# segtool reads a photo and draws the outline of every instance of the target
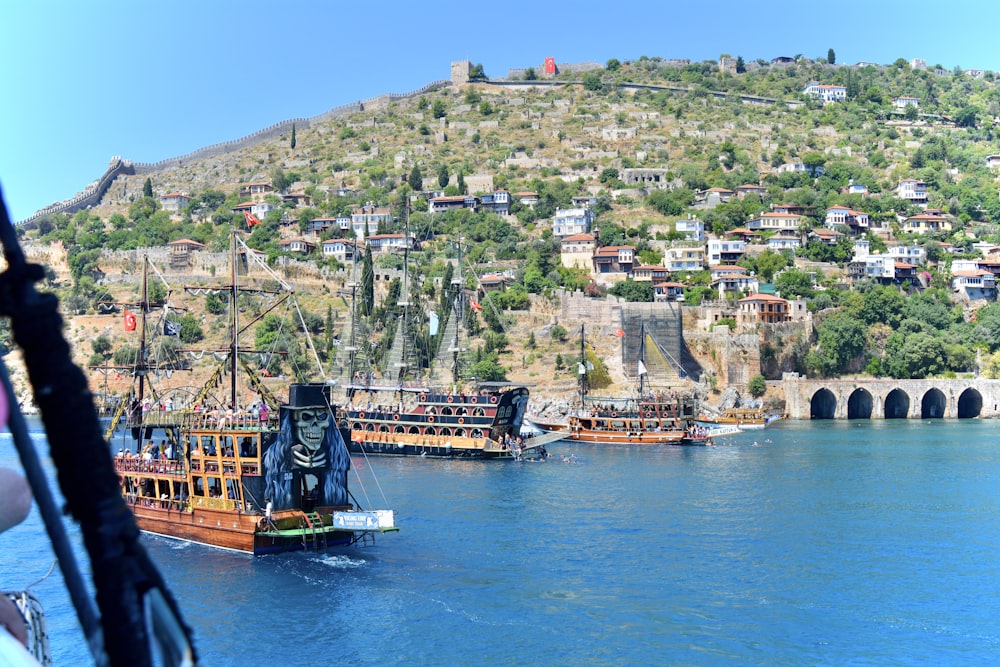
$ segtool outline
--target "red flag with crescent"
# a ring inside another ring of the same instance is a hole
[[[125,308],[124,313],[124,325],[126,331],[134,331],[137,326],[137,320],[135,314]]]
[[[483,308],[479,303],[474,300],[470,300],[470,307],[475,310],[479,311],[483,310]]]
[[[254,214],[249,211],[244,210],[244,214],[248,227],[261,224],[261,222]]]

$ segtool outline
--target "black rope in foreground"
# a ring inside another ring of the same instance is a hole
[[[162,577],[140,543],[135,520],[120,493],[120,483],[112,463],[110,448],[104,439],[86,378],[72,360],[69,346],[62,334],[63,323],[55,296],[36,292],[33,284],[44,276],[42,266],[27,263],[0,193],[0,242],[9,267],[0,276],[0,315],[9,316],[15,340],[23,352],[25,364],[42,417],[58,478],[69,512],[79,524],[90,561],[103,635],[103,648],[95,628],[96,622],[90,604],[77,604],[79,592],[66,576],[75,607],[97,665],[144,667],[154,665],[152,634],[159,640],[160,657],[172,665],[192,665],[197,663],[188,628],[182,622],[180,612]],[[26,436],[23,419],[8,387],[12,413],[12,434],[15,426]],[[68,570],[61,553],[56,551],[65,577]]]

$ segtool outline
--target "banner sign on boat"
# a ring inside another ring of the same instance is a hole
[[[333,527],[345,530],[377,530],[379,527],[379,518],[377,513],[373,512],[333,512]]]

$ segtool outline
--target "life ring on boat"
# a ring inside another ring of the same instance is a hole
[[[435,419],[433,415],[427,417],[427,422],[430,423],[434,423]]]
[[[422,393],[421,395],[420,393],[419,400],[422,401],[426,401],[427,399],[427,395],[426,393]]]
[[[360,412],[358,415],[359,420],[360,419],[364,419],[365,418],[365,414],[364,412]]]
[[[617,416],[618,416],[616,412],[612,412],[610,416],[612,417],[610,418],[617,418]]]
[[[653,418],[653,415],[651,411],[647,411],[645,415],[646,418],[649,419]]]
[[[490,399],[490,403],[495,404],[499,401],[498,400],[496,396],[491,396]]]
[[[464,417],[459,417],[458,419],[458,423],[460,424],[464,424],[465,422]]]
[[[449,403],[453,403],[454,401],[454,397],[450,395],[447,398],[447,402]]]
[[[475,395],[474,395],[470,397],[470,402],[474,404],[478,402],[478,397]]]
[[[393,419],[394,421],[398,421],[399,419],[399,415],[398,413],[394,413],[393,415]]]

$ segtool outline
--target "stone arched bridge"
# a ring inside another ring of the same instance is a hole
[[[795,373],[786,373],[781,381],[786,401],[786,416],[791,419],[925,419],[948,418],[1000,418],[1000,380],[972,379],[899,380],[885,379],[841,380],[813,380],[804,378]]]

